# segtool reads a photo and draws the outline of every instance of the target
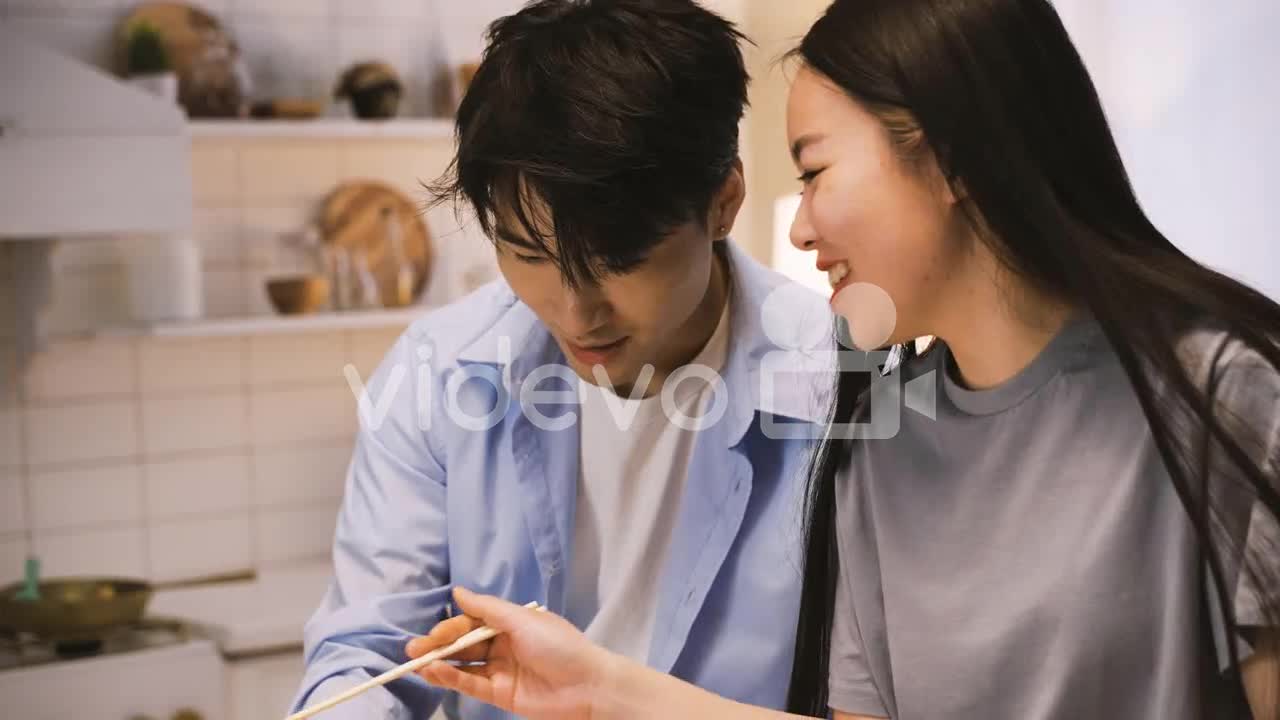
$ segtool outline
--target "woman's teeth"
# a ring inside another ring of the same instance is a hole
[[[829,268],[827,272],[830,285],[834,288],[849,274],[849,266],[845,262],[841,262]]]

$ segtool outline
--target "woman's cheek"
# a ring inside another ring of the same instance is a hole
[[[849,202],[843,203],[830,202],[829,198],[815,194],[811,212],[811,219],[818,236],[847,256],[853,266],[855,246],[855,239],[861,236],[858,227],[858,217],[856,209]]]

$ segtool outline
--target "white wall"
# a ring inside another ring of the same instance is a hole
[[[1215,4],[1204,0],[1053,0],[1097,85],[1138,196],[1158,227],[1190,255],[1280,298],[1280,132],[1280,45],[1274,34],[1280,26],[1280,3],[1275,0],[1239,0]],[[775,224],[773,199],[795,191],[792,169],[784,147],[784,107],[788,82],[769,61],[798,38],[827,6],[830,0],[749,0],[747,28],[761,47],[754,55],[753,132],[748,173],[748,191],[758,199],[747,208],[762,229]],[[771,254],[767,238],[760,237],[753,248],[764,258]],[[783,245],[772,256],[782,266],[793,260]]]
[[[1272,0],[1234,0],[1226,4],[1195,0],[1059,0],[1065,20],[1093,72],[1138,195],[1157,226],[1187,253],[1280,299],[1280,210],[1275,199],[1280,186],[1280,79],[1280,46],[1274,35],[1280,24],[1280,4]]]
[[[783,244],[775,255],[773,236],[776,220],[775,213],[778,199],[795,193],[800,189],[786,142],[785,109],[789,83],[784,67],[776,62],[781,55],[792,48],[829,4],[830,0],[747,0],[745,29],[757,45],[746,53],[752,77],[749,145],[744,155],[747,171],[748,202],[743,214],[752,226],[748,247],[757,258],[780,267],[806,269],[813,264],[813,257]],[[802,281],[811,276],[807,271],[799,270],[792,276]]]

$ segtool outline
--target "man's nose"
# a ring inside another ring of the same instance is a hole
[[[562,326],[565,331],[574,336],[582,336],[601,326],[607,320],[608,304],[604,294],[599,286],[594,284],[583,284],[577,287],[564,287],[562,297]]]

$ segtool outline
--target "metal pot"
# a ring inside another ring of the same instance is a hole
[[[120,578],[70,578],[39,583],[40,599],[24,600],[15,598],[24,586],[19,583],[0,589],[0,625],[21,633],[28,633],[56,642],[76,642],[96,639],[112,628],[139,622],[153,593],[151,586],[145,582]]]
[[[127,578],[63,578],[39,581],[39,599],[29,600],[19,597],[26,585],[21,582],[0,589],[0,627],[19,633],[27,633],[58,644],[71,644],[97,641],[110,631],[123,626],[134,625],[142,620],[149,600],[156,591],[193,587],[239,580],[252,580],[255,574],[249,572],[158,584]]]

